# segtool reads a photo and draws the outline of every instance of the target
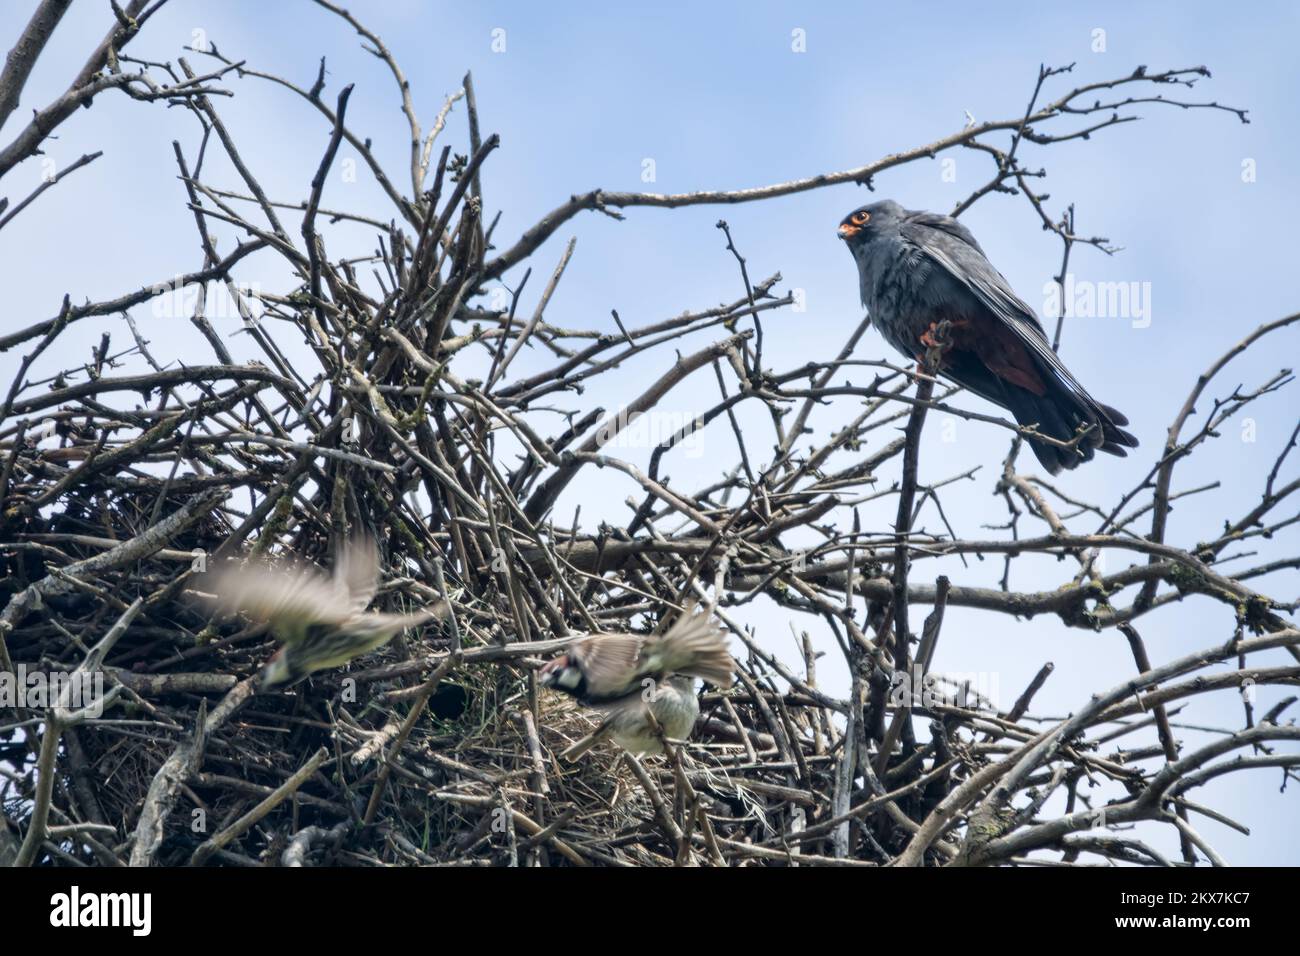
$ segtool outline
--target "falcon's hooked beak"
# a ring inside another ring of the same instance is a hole
[[[842,240],[849,240],[859,233],[871,218],[871,214],[863,209],[859,209],[842,221],[838,228],[837,233]]]

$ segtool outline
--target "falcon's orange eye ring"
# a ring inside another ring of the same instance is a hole
[[[862,226],[866,224],[870,218],[870,214],[864,211],[857,211],[851,217],[851,222],[856,226]]]

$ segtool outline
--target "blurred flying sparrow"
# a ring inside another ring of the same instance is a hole
[[[722,633],[708,614],[696,614],[690,607],[664,635],[595,634],[574,642],[563,654],[546,664],[540,673],[541,685],[569,694],[587,706],[607,713],[597,730],[560,753],[567,760],[574,760],[608,735],[631,753],[662,753],[662,742],[654,720],[667,738],[684,739],[689,735],[700,712],[692,681],[697,677],[724,688],[731,684],[734,664]]]
[[[228,615],[241,612],[256,620],[265,621],[284,645],[270,660],[263,673],[262,688],[296,682],[316,670],[339,666],[355,657],[376,650],[401,631],[446,614],[445,603],[408,614],[365,612],[379,586],[379,555],[372,539],[361,537],[341,546],[331,578],[314,565],[298,561],[278,566],[265,563],[229,564],[216,572],[214,586],[218,607]]]

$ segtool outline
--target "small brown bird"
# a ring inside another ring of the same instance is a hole
[[[668,738],[685,739],[691,732],[699,711],[692,680],[697,677],[724,688],[731,684],[734,663],[720,629],[707,614],[697,614],[690,608],[664,635],[595,634],[579,640],[541,670],[541,685],[569,694],[587,706],[607,714],[594,732],[563,751],[560,756],[572,761],[608,735],[634,754],[662,753],[662,743],[654,721]]]
[[[227,614],[241,613],[268,624],[284,646],[273,656],[263,672],[262,688],[296,682],[314,671],[339,666],[360,655],[380,648],[399,632],[445,614],[445,604],[407,614],[365,612],[379,585],[379,554],[373,541],[363,536],[341,547],[331,578],[316,566],[298,561],[278,566],[265,563],[229,564],[217,571],[214,586],[218,607]]]

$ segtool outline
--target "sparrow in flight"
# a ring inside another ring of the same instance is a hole
[[[684,739],[690,734],[700,710],[692,681],[697,677],[724,688],[731,685],[734,665],[723,634],[708,614],[688,610],[663,635],[593,634],[571,644],[565,652],[545,665],[540,674],[541,685],[569,694],[587,706],[606,713],[597,730],[560,753],[567,760],[575,759],[608,736],[633,754],[655,754],[663,752],[661,734],[673,739]]]
[[[1074,446],[1064,447],[1027,436],[1028,443],[1041,464],[1053,475],[1092,459],[1097,450],[1120,456],[1139,441],[1122,427],[1129,422],[1120,412],[1093,399],[1058,358],[1032,308],[1016,295],[1005,278],[993,267],[969,230],[950,216],[907,210],[888,199],[856,209],[837,228],[858,266],[862,301],[873,323],[892,347],[920,363],[927,354],[938,356],[940,374],[1009,411],[1021,426],[1033,426],[1039,433]]]
[[[242,613],[255,620],[266,622],[283,645],[270,660],[263,673],[262,688],[296,682],[316,670],[339,666],[360,655],[378,649],[403,630],[446,615],[445,603],[408,614],[365,612],[378,590],[380,564],[377,548],[370,538],[358,538],[340,547],[332,577],[309,563],[295,561],[282,566],[259,562],[241,565],[233,561],[215,572],[216,604],[226,614]]]

